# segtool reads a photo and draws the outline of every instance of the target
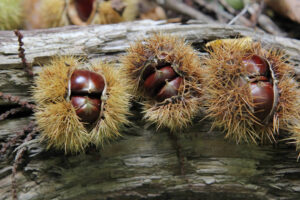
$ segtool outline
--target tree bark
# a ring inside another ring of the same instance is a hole
[[[17,187],[19,199],[152,199],[300,199],[300,164],[296,161],[297,154],[292,146],[282,143],[275,146],[269,145],[260,146],[245,144],[238,145],[224,139],[224,135],[218,130],[210,131],[210,121],[202,121],[180,134],[177,141],[170,137],[167,130],[161,130],[157,131],[152,127],[146,129],[141,121],[136,118],[137,126],[128,129],[120,140],[107,144],[98,152],[91,149],[85,154],[70,156],[60,152],[46,151],[45,146],[35,140],[29,144],[29,150],[23,165],[17,174]],[[43,30],[27,31],[22,31],[25,51],[28,62],[33,65],[35,74],[40,69],[39,65],[49,62],[49,58],[58,55],[68,55],[83,56],[92,62],[101,61],[115,62],[118,66],[120,57],[124,54],[129,45],[137,39],[147,37],[156,32],[167,32],[185,37],[199,52],[199,56],[205,55],[204,44],[213,39],[247,36],[260,41],[265,45],[285,50],[295,64],[295,69],[299,78],[300,48],[300,42],[296,40],[273,36],[247,28],[239,26],[229,26],[217,24],[197,24],[196,22],[186,25],[149,21],[140,21],[111,25],[103,25],[83,27],[74,26]],[[18,56],[18,46],[17,39],[13,32],[7,31],[0,31],[0,91],[20,96],[24,99],[31,99],[28,90],[32,84],[22,68],[22,64]],[[0,141],[5,142],[11,138],[34,118],[30,117],[21,117],[4,120],[0,122]],[[0,162],[0,199],[11,199],[11,160],[2,158]]]
[[[273,36],[265,33],[241,26],[230,26],[218,24],[198,24],[195,22],[189,25],[175,24],[167,24],[162,21],[159,22],[146,20],[144,21],[132,22],[110,25],[80,27],[72,26],[42,30],[26,31],[21,31],[24,36],[23,40],[24,44],[25,52],[28,62],[34,66],[34,72],[39,71],[39,66],[48,62],[50,57],[60,55],[70,55],[88,57],[89,59],[106,61],[119,62],[120,56],[124,54],[129,45],[137,39],[147,37],[156,32],[163,32],[170,33],[184,37],[189,42],[193,44],[199,51],[203,53],[203,46],[208,41],[221,38],[248,36],[263,43],[268,46],[285,50],[290,57],[292,61],[298,64],[296,69],[298,77],[300,73],[299,65],[300,61],[300,41],[286,38]],[[0,91],[14,95],[20,96],[25,99],[29,99],[30,93],[27,92],[31,85],[22,67],[21,59],[18,56],[18,44],[17,39],[12,31],[0,31]]]

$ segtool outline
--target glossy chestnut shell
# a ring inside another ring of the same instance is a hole
[[[249,76],[268,76],[269,72],[269,65],[267,61],[261,57],[256,55],[252,55],[251,57],[246,57],[242,59],[242,64],[243,62],[244,68],[245,66],[248,73],[249,71]]]
[[[71,104],[75,107],[77,116],[81,119],[81,121],[88,123],[92,123],[96,121],[98,119],[100,111],[101,104],[101,100],[100,100],[97,98],[91,98],[88,96],[72,96],[71,99]]]
[[[83,22],[87,21],[91,14],[93,9],[93,5],[95,0],[74,0],[75,7],[78,15]]]
[[[86,70],[75,70],[72,75],[71,78],[71,92],[77,94],[101,94],[104,89],[105,85],[104,80],[101,75],[97,74],[97,73]]]
[[[254,108],[255,116],[262,121],[270,114],[273,107],[274,97],[273,85],[271,83],[267,82],[258,82],[256,83],[251,83],[250,87],[251,91],[251,94],[253,98],[254,106],[255,104]]]
[[[169,98],[178,94],[178,90],[182,81],[182,77],[176,77],[176,78],[170,81],[166,81],[166,83],[157,95],[156,97],[158,101],[163,101],[165,99]]]
[[[71,103],[74,107],[76,109],[76,113],[79,118],[83,122],[91,124],[95,122],[99,117],[101,110],[101,96],[103,91],[105,87],[105,82],[103,78],[100,74],[86,70],[75,70],[72,74],[70,80],[70,99]]]
[[[146,92],[150,97],[152,97],[158,101],[163,101],[168,98],[175,96],[178,94],[178,90],[182,81],[182,77],[181,77],[176,73],[172,67],[168,65],[169,66],[164,66],[159,69],[154,68],[156,69],[150,68],[151,69],[146,69],[143,76],[145,79],[143,85]]]
[[[270,65],[265,59],[257,55],[251,55],[253,56],[248,56],[242,59],[242,63],[248,73],[248,77],[250,84],[250,89],[253,100],[254,106],[254,115],[262,122],[267,119],[269,115],[273,114],[272,111],[274,106],[275,98],[276,98],[274,89],[275,89],[273,84],[274,80],[272,79]]]
[[[162,86],[166,84],[166,80],[170,80],[176,77],[177,76],[175,72],[171,67],[167,66],[168,67],[164,67],[158,70],[157,70],[149,76],[146,79],[144,83],[144,87],[147,91],[149,94],[154,95],[157,91],[157,89],[162,88]]]

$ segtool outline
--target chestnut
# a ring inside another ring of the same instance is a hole
[[[251,94],[253,98],[254,108],[254,114],[259,120],[264,121],[266,118],[271,112],[273,107],[274,99],[274,93],[273,86],[271,83],[267,82],[259,82],[255,83],[251,83],[250,87],[251,91]]]
[[[103,77],[97,73],[86,70],[75,70],[72,75],[71,78],[71,93],[80,94],[101,94],[104,89],[105,85],[105,83]]]
[[[126,7],[126,3],[123,2],[123,0],[112,0],[111,2],[111,6],[115,12],[116,12],[121,16],[123,13]]]
[[[166,84],[160,91],[157,95],[156,98],[158,101],[163,101],[165,99],[169,98],[178,94],[178,90],[182,81],[182,77],[177,77],[171,81],[166,81]]]
[[[270,75],[270,66],[268,62],[263,58],[259,56],[254,54],[255,55],[243,57],[242,61],[243,65],[246,69],[249,74],[250,89],[253,100],[254,106],[254,115],[262,122],[271,114],[274,102],[275,102],[275,94],[273,86],[273,81]]]
[[[101,104],[101,100],[97,98],[91,98],[87,96],[72,96],[71,99],[71,103],[74,107],[76,109],[76,113],[82,122],[91,123],[95,122],[99,117]]]
[[[270,67],[267,61],[261,57],[257,55],[253,55],[251,56],[247,56],[242,59],[242,63],[246,69],[248,73],[249,71],[250,76],[257,76],[255,75],[264,76],[268,76],[269,72],[269,67]]]
[[[77,11],[78,15],[82,21],[86,22],[90,16],[92,12],[93,8],[93,3],[94,5],[95,0],[74,0],[75,7]]]
[[[76,113],[82,122],[91,123],[95,122],[99,117],[101,110],[101,96],[105,86],[105,82],[103,78],[100,74],[86,70],[75,70],[72,74],[70,80],[70,92],[71,90],[70,97],[71,103],[76,110]]]
[[[176,77],[177,76],[174,70],[169,66],[167,66],[157,70],[149,76],[146,79],[144,83],[144,87],[149,95],[155,95],[154,93],[158,90],[164,85],[166,80],[170,80]]]
[[[149,70],[147,67],[143,75],[145,79],[144,83],[143,84],[145,91],[149,96],[158,101],[162,101],[173,96],[177,95],[179,86],[180,86],[182,79],[174,70],[169,64],[158,69],[156,68],[149,68],[153,70]]]

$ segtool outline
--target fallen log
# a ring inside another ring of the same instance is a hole
[[[165,129],[157,131],[152,127],[146,129],[140,119],[135,119],[137,125],[127,130],[123,138],[105,146],[100,152],[91,150],[86,154],[69,156],[59,152],[45,151],[45,145],[34,141],[28,145],[29,149],[25,160],[16,175],[18,196],[21,199],[152,199],[298,199],[300,195],[300,164],[296,162],[297,156],[294,148],[287,144],[270,145],[260,146],[245,144],[238,145],[224,139],[223,135],[219,130],[210,131],[210,121],[202,121],[181,134],[177,141],[169,137],[168,133]],[[111,25],[102,25],[82,27],[72,26],[45,30],[21,31],[24,36],[23,41],[27,60],[33,67],[35,73],[39,71],[42,65],[48,62],[51,57],[59,55],[72,55],[86,58],[92,63],[100,60],[120,64],[120,56],[124,54],[129,45],[137,39],[147,37],[156,32],[166,32],[184,37],[189,42],[199,51],[199,56],[205,55],[204,44],[209,41],[216,39],[249,36],[267,46],[283,49],[295,64],[295,69],[299,78],[300,48],[300,42],[296,40],[274,36],[240,26],[229,26],[217,24],[199,24],[192,22],[186,25],[178,24],[167,24],[163,21],[157,22],[147,20]],[[19,96],[25,100],[30,100],[31,95],[29,91],[32,83],[26,74],[18,57],[18,40],[12,31],[0,31],[0,91]],[[0,141],[5,143],[33,119],[29,116],[9,119],[0,122]],[[11,159],[0,158],[0,199],[11,199]],[[9,105],[2,102],[2,106]]]

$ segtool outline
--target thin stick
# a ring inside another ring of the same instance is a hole
[[[249,4],[247,4],[240,13],[233,18],[228,24],[228,25],[232,25],[233,24],[242,16],[246,13],[249,7]]]
[[[18,37],[19,47],[18,52],[19,50],[19,58],[21,58],[23,66],[29,77],[33,77],[34,74],[33,73],[32,66],[28,64],[25,56],[25,49],[23,47],[24,44],[22,40],[23,39],[23,35],[22,34],[19,30],[15,30],[14,32],[17,37]]]
[[[231,14],[235,14],[236,13],[235,9],[230,6],[227,2],[226,0],[219,0],[219,2],[222,6],[226,8],[226,10],[228,10]]]
[[[27,101],[20,100],[20,97],[9,95],[11,94],[5,94],[1,92],[0,93],[0,98],[9,102],[15,103],[18,104],[24,108],[27,108],[31,110],[35,109],[36,106],[35,105],[30,103]]]
[[[12,191],[12,196],[13,200],[17,200],[18,199],[17,194],[17,189],[16,178],[15,178],[17,171],[18,166],[21,164],[21,160],[24,154],[27,149],[27,147],[25,146],[23,147],[17,151],[13,165],[12,172],[12,183],[11,187]],[[34,128],[27,136],[23,142],[24,143],[30,141],[32,138],[33,134],[37,132]]]
[[[24,110],[24,108],[22,107],[18,108],[14,108],[7,111],[0,115],[0,121],[1,121],[9,117],[10,116],[15,114]]]
[[[203,14],[197,10],[183,3],[176,0],[168,0],[160,1],[162,0],[157,0],[157,2],[159,5],[164,7],[175,11],[188,16],[194,19],[200,20],[204,22],[202,23],[211,23],[215,21],[211,18]]]
[[[253,13],[252,17],[251,15],[252,27],[255,27],[257,25],[258,21],[259,18],[262,13],[263,10],[265,5],[263,0],[262,2],[261,0],[257,13]]]
[[[10,147],[16,144],[17,140],[19,139],[27,133],[30,132],[32,132],[35,126],[35,125],[34,121],[31,121],[23,130],[17,133],[16,132],[16,136],[10,139],[10,140],[3,144],[3,145],[0,151],[1,155],[4,155],[9,147]]]

